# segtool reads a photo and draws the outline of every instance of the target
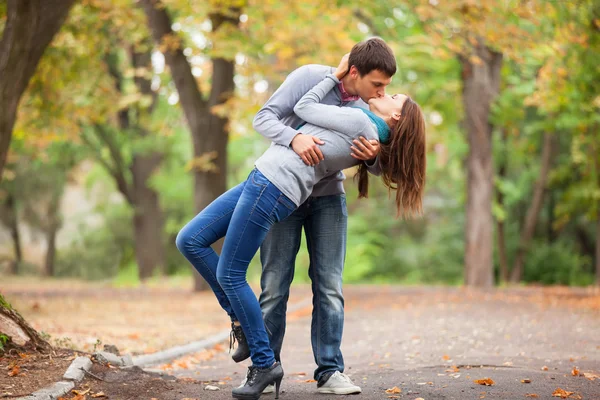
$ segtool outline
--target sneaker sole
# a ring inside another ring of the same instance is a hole
[[[348,388],[344,389],[338,388],[340,389],[324,388],[319,388],[318,387],[317,392],[323,394],[333,394],[342,395],[355,394],[359,394],[363,391],[359,388]]]

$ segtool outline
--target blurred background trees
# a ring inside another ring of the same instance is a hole
[[[4,274],[66,276],[131,283],[166,275],[194,276],[197,291],[205,287],[173,245],[179,228],[223,191],[244,179],[268,143],[250,127],[254,114],[293,69],[308,62],[335,65],[354,43],[374,35],[384,38],[395,51],[399,69],[387,92],[407,93],[425,109],[428,126],[428,171],[424,218],[412,221],[397,221],[386,189],[375,184],[369,199],[358,200],[350,169],[346,183],[349,213],[348,249],[345,282],[389,282],[489,286],[509,282],[576,285],[600,284],[600,6],[592,0],[574,2],[413,0],[396,4],[385,1],[292,2],[241,0],[82,0],[43,12],[47,2],[10,0],[0,4],[0,167],[0,266]],[[302,250],[297,261],[296,280],[307,281],[308,255]],[[257,259],[251,268],[255,278],[260,271]]]

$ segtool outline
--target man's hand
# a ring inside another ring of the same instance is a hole
[[[348,73],[349,67],[348,62],[350,53],[346,53],[342,58],[334,74],[340,80]]]
[[[292,148],[302,159],[306,165],[312,166],[316,165],[324,159],[323,155],[318,145],[326,144],[318,138],[310,135],[299,134],[294,137],[291,143]]]
[[[360,137],[360,140],[353,140],[354,146],[350,146],[352,151],[351,156],[355,158],[363,161],[367,161],[372,160],[376,158],[380,151],[380,145],[379,141],[375,140],[370,140],[370,141],[363,137]]]

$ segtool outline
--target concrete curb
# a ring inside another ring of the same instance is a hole
[[[192,342],[186,345],[177,346],[158,352],[150,354],[133,357],[133,365],[141,367],[147,367],[160,364],[163,364],[188,354],[196,352],[215,345],[228,339],[230,334],[230,330],[226,330],[200,341]],[[312,304],[312,298],[309,297],[291,306],[287,311],[289,313],[295,312]]]
[[[230,330],[227,330],[200,341],[193,342],[186,345],[176,346],[166,350],[150,354],[133,357],[128,354],[121,356],[117,356],[111,353],[102,351],[94,353],[91,357],[102,363],[109,363],[114,366],[125,367],[137,366],[140,367],[150,366],[168,362],[183,356],[187,354],[196,352],[224,341],[229,338]],[[81,381],[85,375],[84,371],[90,371],[92,364],[90,357],[77,357],[69,366],[63,376],[62,380],[26,396],[17,398],[17,400],[55,400],[71,391],[77,383]],[[288,313],[295,312],[312,304],[312,298],[307,298],[289,307]]]
[[[83,370],[89,371],[92,365],[92,363],[89,357],[77,357],[69,366],[63,376],[63,380],[55,383],[47,387],[37,391],[27,396],[18,398],[17,400],[54,400],[66,394],[75,387],[75,384],[82,380],[85,374]]]

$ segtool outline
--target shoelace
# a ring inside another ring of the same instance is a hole
[[[247,385],[251,386],[253,385],[258,373],[258,369],[256,367],[252,366],[250,366],[247,375]]]
[[[351,383],[351,381],[349,377],[343,373],[340,373],[338,370],[337,375],[341,377],[341,379],[349,383]]]
[[[229,353],[231,353],[231,351],[234,347],[236,340],[239,344],[242,336],[242,331],[241,326],[236,326],[232,324],[232,329],[230,333],[230,340]]]
[[[229,346],[229,352],[230,354],[232,349],[233,349],[236,339],[234,332],[234,330],[232,329],[229,336],[230,341]]]

